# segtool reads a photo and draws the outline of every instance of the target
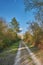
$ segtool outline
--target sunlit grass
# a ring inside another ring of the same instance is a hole
[[[11,46],[6,49],[1,53],[0,52],[0,57],[4,57],[9,55],[10,54],[15,54],[17,52],[19,44],[19,42],[14,43],[12,46]]]

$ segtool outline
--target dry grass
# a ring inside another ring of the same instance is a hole
[[[43,50],[39,50],[36,54],[36,55],[40,60],[43,65]]]

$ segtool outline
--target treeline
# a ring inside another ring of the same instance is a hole
[[[43,0],[24,0],[24,3],[25,11],[30,13],[31,10],[32,12],[33,17],[34,15],[34,20],[32,21],[35,21],[30,24],[31,25],[27,24],[30,26],[28,31],[26,32],[24,36],[25,38],[24,39],[28,42],[32,42],[30,43],[34,44],[34,46],[38,47],[43,48]],[[31,29],[31,33],[30,31]],[[29,21],[29,23],[30,23],[30,22]]]
[[[15,18],[13,18],[9,24],[9,26],[3,18],[0,18],[0,52],[4,49],[10,46],[19,40],[20,40],[20,39],[17,33],[20,32],[19,29],[19,24]]]
[[[43,23],[41,22],[33,22],[29,25],[28,23],[29,27],[28,30],[24,35],[24,41],[27,43],[29,43],[34,46],[39,48],[43,48]]]

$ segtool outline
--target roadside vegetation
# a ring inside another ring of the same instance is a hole
[[[19,28],[19,24],[15,18],[13,18],[9,24],[8,26],[6,22],[3,18],[0,18],[0,53],[4,51],[9,50],[9,47],[11,49],[15,48],[13,49],[18,48],[18,43],[20,40],[20,36],[19,38],[18,32],[20,32]]]
[[[32,21],[27,22],[28,26],[27,32],[24,34],[24,40],[29,47],[32,51],[32,53],[33,51],[40,60],[41,58],[42,64],[43,62],[43,1],[41,0],[35,0],[37,1],[31,0],[24,0],[25,11],[28,12],[32,11],[32,12],[34,16],[34,20]],[[34,10],[35,10],[35,11],[34,12]]]
[[[42,25],[40,25],[36,22],[32,22],[32,24],[30,26],[31,33],[29,30],[24,34],[24,40],[25,42],[31,44],[29,45],[34,46],[38,48],[43,49],[43,28],[40,26]]]
[[[11,54],[14,54],[15,55],[18,50],[19,45],[19,41],[15,43],[11,46],[10,46],[7,48],[1,53],[0,54],[0,58],[5,57],[6,57]]]
[[[42,63],[43,63],[43,30],[42,25],[37,24],[40,22],[33,22],[30,24],[30,28],[31,32],[28,30],[24,35],[24,41],[31,50],[34,54],[35,52],[35,55],[39,58]],[[43,24],[43,23],[42,22],[42,24]]]

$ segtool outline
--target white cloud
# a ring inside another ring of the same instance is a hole
[[[21,30],[23,30],[23,28],[18,29]]]

